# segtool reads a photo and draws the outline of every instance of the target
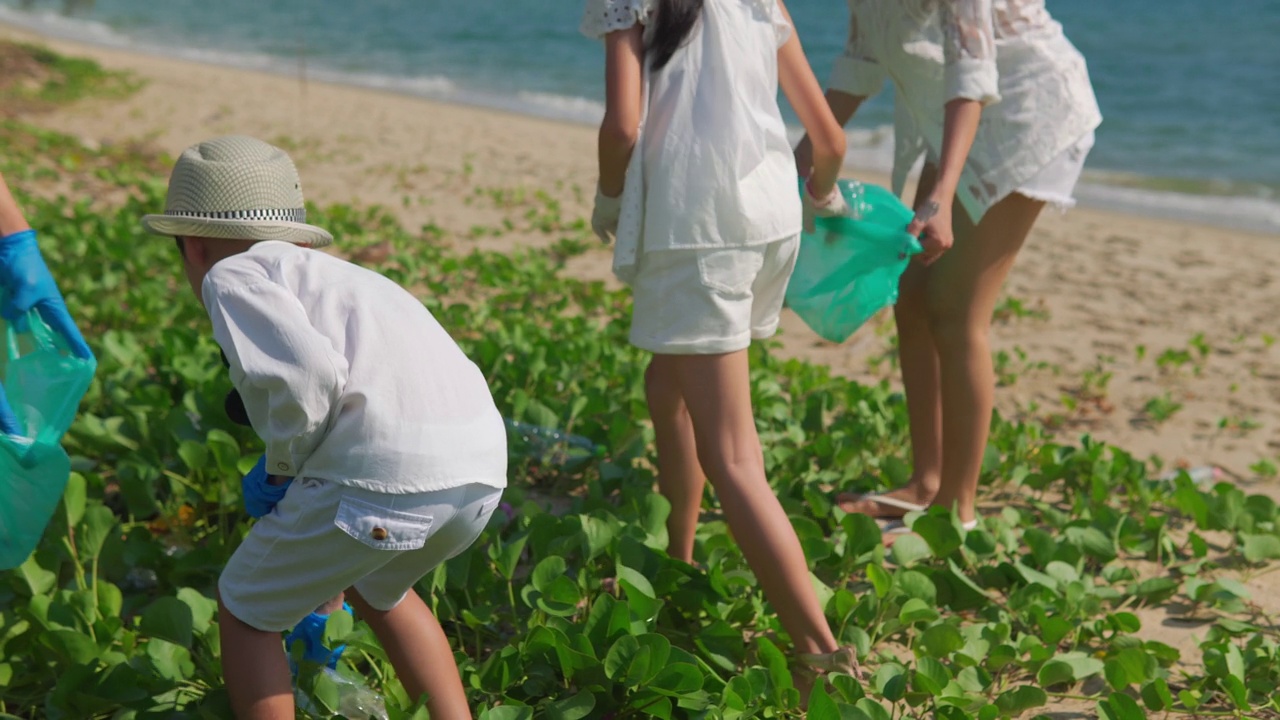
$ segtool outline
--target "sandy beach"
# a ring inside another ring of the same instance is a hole
[[[1280,238],[1080,208],[1065,214],[1046,209],[1011,275],[992,333],[1001,382],[997,410],[1006,417],[1039,420],[1071,443],[1087,434],[1169,467],[1215,465],[1247,491],[1280,497],[1272,463],[1280,463],[1280,351],[1274,346],[1280,290],[1273,268],[1280,266]],[[46,44],[61,52],[95,59],[108,69],[130,71],[145,85],[125,100],[91,100],[25,119],[78,137],[88,144],[144,142],[174,155],[195,141],[227,132],[253,135],[288,148],[299,165],[308,198],[322,204],[337,201],[387,205],[410,228],[434,223],[458,244],[500,249],[549,241],[543,233],[514,231],[493,238],[481,229],[500,225],[513,212],[481,190],[545,191],[568,218],[588,217],[595,175],[595,129],[306,79],[197,64],[44,38],[0,25],[0,39]],[[863,382],[901,386],[892,357],[892,317],[887,311],[841,346],[821,340],[791,313],[784,314],[781,353],[828,365],[836,372]],[[569,270],[578,277],[612,283],[609,249],[602,246],[572,261]],[[1194,629],[1151,618],[1158,635],[1187,654],[1195,651]],[[1252,583],[1256,597],[1276,611],[1276,575]],[[883,175],[852,173],[864,181],[888,184]],[[56,242],[56,227],[44,233]]]

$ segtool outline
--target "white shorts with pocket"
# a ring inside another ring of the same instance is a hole
[[[218,586],[221,601],[236,618],[257,629],[270,632],[289,630],[323,603],[353,586],[374,609],[392,610],[424,575],[474,544],[500,502],[502,489],[477,483],[439,491],[400,495],[374,492],[311,478],[297,478],[271,513],[259,519],[223,569]]]
[[[663,250],[643,253],[639,259],[636,276],[632,283],[634,302],[630,340],[634,346],[659,354],[717,354],[734,352],[747,348],[752,340],[770,337],[776,332],[788,282],[795,265],[799,246],[799,235],[786,239],[754,246],[695,250]]]

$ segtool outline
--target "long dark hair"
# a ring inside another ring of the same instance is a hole
[[[667,64],[678,49],[683,45],[702,14],[704,0],[659,0],[654,23],[646,51],[650,58],[650,66],[652,70],[659,70]]]

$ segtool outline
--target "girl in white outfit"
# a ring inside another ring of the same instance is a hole
[[[918,219],[909,230],[925,234],[925,251],[902,276],[895,314],[899,335],[899,352],[909,410],[914,468],[909,485],[888,494],[839,498],[844,510],[894,518],[931,503],[955,508],[966,528],[974,528],[976,490],[992,413],[994,382],[988,335],[994,303],[1017,254],[1045,203],[1071,207],[1073,190],[1101,119],[1084,60],[1039,0],[851,0],[849,41],[833,71],[826,97],[838,121],[847,124],[863,100],[879,91],[887,77],[895,88],[895,135],[894,190],[901,193],[908,171],[922,153],[927,157],[915,198]],[[807,168],[812,151],[808,137],[796,148],[797,163]]]
[[[635,292],[630,342],[655,354],[646,373],[647,398],[656,434],[660,488],[671,504],[669,553],[690,562],[706,477],[712,481],[731,529],[799,654],[803,669],[856,670],[853,650],[838,647],[813,590],[808,565],[791,524],[768,484],[751,408],[747,349],[751,340],[775,333],[787,281],[794,265],[804,211],[822,216],[845,212],[835,184],[844,152],[844,133],[830,113],[781,0],[587,0],[582,32],[605,41],[607,106],[599,137],[600,178],[592,224],[602,239],[616,238],[614,270]],[[779,84],[813,139],[813,169],[803,206],[777,98]]]

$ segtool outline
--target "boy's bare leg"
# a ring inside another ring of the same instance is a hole
[[[369,605],[355,589],[347,590],[347,598],[361,619],[368,623],[380,642],[410,697],[415,699],[427,694],[427,708],[432,720],[460,720],[472,717],[456,663],[447,638],[437,620],[416,592],[410,591],[396,607],[389,611],[378,610]]]
[[[315,613],[322,615],[328,615],[343,608],[344,600],[344,594],[340,593],[332,599],[322,604],[316,608]]]
[[[295,720],[295,708],[290,671],[279,633],[258,630],[234,617],[219,600],[219,627],[224,677],[234,713],[239,720]]]

